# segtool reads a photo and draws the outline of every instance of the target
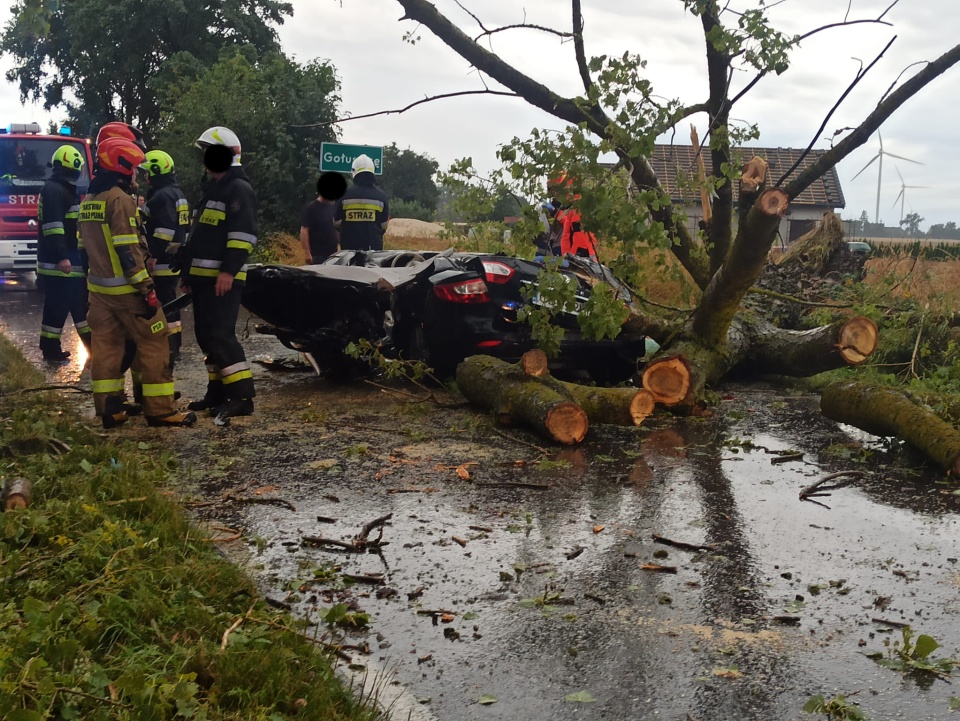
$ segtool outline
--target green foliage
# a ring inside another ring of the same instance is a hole
[[[560,347],[564,334],[564,329],[553,321],[557,315],[574,312],[577,308],[576,292],[577,288],[576,279],[559,272],[557,262],[552,260],[538,276],[536,283],[520,290],[526,304],[518,311],[518,319],[528,322],[531,327],[531,338],[550,358],[559,355]]]
[[[842,694],[828,700],[822,695],[813,696],[803,706],[803,712],[809,714],[821,714],[837,721],[867,721],[868,717],[858,706],[850,702],[849,703]]]
[[[195,75],[178,78],[164,89],[164,96],[168,99],[163,129],[158,138],[160,145],[174,156],[181,184],[189,198],[200,198],[201,155],[194,147],[195,139],[212,124],[226,125],[236,132],[243,144],[242,161],[258,198],[262,233],[278,229],[296,233],[303,204],[314,195],[321,142],[336,139],[331,127],[296,127],[333,120],[337,110],[339,84],[333,67],[326,62],[314,61],[301,65],[280,54],[268,53],[257,56],[250,47],[225,54],[214,64]]]
[[[66,413],[58,395],[33,393],[0,397],[0,448],[28,437],[51,441],[8,458],[3,472],[32,479],[35,496],[29,509],[0,514],[0,718],[119,720],[188,718],[215,721],[240,718],[261,721],[295,716],[301,719],[374,719],[377,713],[360,705],[338,682],[327,657],[280,615],[256,600],[256,589],[238,568],[216,554],[158,483],[178,470],[170,457],[112,438],[104,440]],[[27,364],[5,339],[0,338],[0,376],[9,394],[14,376],[31,383],[23,368]]]
[[[230,3],[208,0],[182,0],[174,4],[165,0],[60,0],[56,2],[29,1],[15,4],[13,18],[7,25],[0,41],[0,50],[14,63],[6,78],[18,84],[22,100],[41,101],[46,109],[66,107],[72,127],[90,135],[102,123],[113,118],[136,123],[149,135],[158,129],[167,98],[162,97],[163,86],[214,62],[225,48],[247,46],[257,52],[276,52],[279,48],[274,27],[294,12],[290,3],[277,0],[246,0]]]
[[[383,148],[383,173],[378,179],[378,184],[390,199],[392,217],[417,218],[423,220],[432,220],[432,213],[436,210],[439,191],[434,179],[439,167],[438,163],[428,156],[417,153],[409,148],[400,150],[395,142]],[[418,206],[423,209],[416,215],[408,212]],[[400,208],[409,211],[401,213]]]
[[[943,677],[949,676],[960,663],[960,659],[950,657],[934,659],[930,657],[941,645],[929,635],[921,634],[914,639],[914,632],[909,626],[902,629],[902,641],[895,641],[888,650],[887,657],[879,652],[871,653],[866,655],[879,665],[906,673],[911,672],[931,673]]]
[[[390,209],[391,217],[398,218],[411,218],[429,222],[433,221],[436,215],[435,211],[428,208],[415,201],[396,200],[391,197],[390,202]]]
[[[370,624],[371,618],[367,613],[352,611],[347,603],[339,603],[319,613],[321,621],[332,628],[337,626],[345,628],[365,628]]]

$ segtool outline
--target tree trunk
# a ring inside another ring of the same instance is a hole
[[[960,473],[960,431],[945,422],[933,413],[916,404],[906,395],[892,388],[863,384],[852,381],[841,381],[832,384],[823,390],[821,401],[821,410],[827,418],[851,425],[878,436],[897,436],[925,454],[929,458],[954,476]]]
[[[471,356],[457,367],[457,384],[464,396],[473,404],[493,411],[501,423],[524,423],[551,440],[569,444],[581,441],[591,423],[637,426],[655,409],[654,396],[645,389],[629,388],[600,388],[559,381],[532,362],[533,373],[525,371],[525,366],[540,353],[536,351],[515,365],[487,356]]]
[[[690,412],[700,400],[706,386],[716,382],[735,370],[767,375],[808,376],[850,364],[856,365],[865,361],[875,350],[878,338],[875,325],[869,319],[859,316],[807,331],[788,331],[777,328],[768,322],[748,313],[741,313],[729,326],[726,342],[716,347],[708,347],[689,334],[671,346],[670,353],[649,363],[643,373],[643,386],[652,393],[657,401],[683,412]]]
[[[548,439],[565,444],[579,443],[585,436],[589,427],[588,415],[573,401],[533,377],[526,375],[518,365],[512,365],[488,356],[471,356],[458,366],[456,376],[458,387],[465,397],[473,404],[491,410],[500,422],[505,424],[522,423]]]

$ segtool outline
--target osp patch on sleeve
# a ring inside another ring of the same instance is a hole
[[[164,321],[158,321],[150,326],[151,332],[154,334],[161,332],[164,329],[165,325]]]

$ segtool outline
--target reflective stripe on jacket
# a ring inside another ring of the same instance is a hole
[[[84,277],[80,252],[78,248],[77,223],[79,208],[79,199],[75,184],[60,176],[54,175],[44,185],[41,191],[38,205],[37,248],[37,273],[43,275],[61,277]],[[58,270],[57,265],[61,260],[70,260],[72,268],[68,274]]]
[[[150,255],[157,260],[153,275],[158,276],[177,276],[179,272],[170,270],[169,264],[174,258],[178,249],[186,240],[190,222],[189,205],[175,178],[171,175],[154,177],[141,212],[144,219],[145,233]]]
[[[120,295],[141,292],[138,286],[151,282],[144,263],[144,254],[137,231],[137,208],[133,198],[119,187],[114,187],[103,192],[87,196],[80,205],[79,218],[79,231],[88,260],[88,288],[91,292],[109,295]],[[127,269],[121,264],[118,247],[133,260]]]
[[[242,167],[236,166],[230,168],[222,178],[211,183],[197,207],[187,243],[187,254],[189,258],[189,267],[186,273],[194,281],[214,281],[220,272],[230,273],[238,283],[246,279],[247,261],[257,242],[257,199]]]

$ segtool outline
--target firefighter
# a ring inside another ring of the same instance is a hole
[[[251,370],[235,331],[247,268],[246,262],[257,242],[257,199],[240,162],[242,146],[236,134],[226,127],[217,126],[207,129],[197,140],[195,145],[203,151],[203,162],[207,175],[203,195],[195,210],[193,222],[186,245],[182,281],[193,297],[195,334],[198,344],[203,351],[208,372],[208,384],[204,397],[189,404],[189,410],[206,410],[221,420],[253,414],[255,390]]]
[[[80,208],[79,231],[88,260],[89,319],[92,332],[91,369],[96,412],[105,428],[112,428],[126,421],[129,415],[124,408],[122,364],[126,339],[131,338],[136,345],[137,361],[143,382],[143,411],[150,426],[190,426],[196,422],[196,414],[179,412],[174,407],[174,385],[169,365],[168,329],[152,280],[147,272],[137,229],[136,204],[130,194],[137,167],[144,159],[144,153],[133,141],[123,138],[110,138],[99,143],[97,149],[98,171]]]
[[[148,268],[153,278],[161,305],[165,305],[176,298],[179,281],[179,270],[171,269],[171,263],[176,260],[177,253],[184,243],[190,223],[188,202],[178,184],[172,157],[164,151],[155,149],[146,153],[144,162],[139,166],[146,171],[149,187],[144,205],[140,209],[144,219],[144,228],[150,256],[153,260],[148,261]],[[180,311],[176,310],[166,315],[170,336],[170,365],[172,369],[179,355],[182,336]]]
[[[79,195],[75,184],[79,178],[84,164],[83,155],[73,145],[63,145],[56,150],[51,159],[52,174],[41,190],[38,208],[37,274],[42,277],[45,294],[39,345],[44,359],[50,361],[65,361],[71,354],[61,348],[61,336],[67,316],[71,315],[81,341],[90,348],[90,329],[87,320],[87,294],[84,269],[78,244],[77,221],[79,210]]]
[[[582,197],[574,191],[574,179],[561,172],[559,176],[548,181],[548,189],[552,194],[552,205],[556,208],[555,220],[561,226],[560,245],[560,255],[568,254],[597,260],[597,239],[591,232],[582,230],[582,216],[580,210],[574,204]]]
[[[368,155],[360,155],[352,162],[352,169],[354,182],[337,202],[334,217],[334,224],[340,234],[340,249],[367,250],[383,250],[383,237],[389,221],[389,203],[386,194],[374,185],[375,164]]]

